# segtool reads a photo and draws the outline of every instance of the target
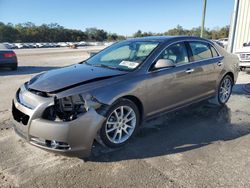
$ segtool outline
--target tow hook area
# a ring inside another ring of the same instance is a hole
[[[64,150],[70,150],[71,148],[69,144],[67,143],[54,140],[46,140],[42,138],[36,137],[31,137],[31,143],[35,145],[38,145],[51,148],[53,149]]]

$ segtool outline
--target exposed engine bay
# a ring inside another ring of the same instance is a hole
[[[77,118],[79,114],[82,114],[88,111],[87,103],[84,100],[82,95],[76,95],[68,97],[67,97],[60,99],[56,99],[55,97],[55,105],[49,107],[45,110],[43,114],[43,118],[50,120],[57,121],[71,121]]]

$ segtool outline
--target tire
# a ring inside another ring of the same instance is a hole
[[[99,133],[100,141],[106,146],[112,148],[117,148],[122,146],[128,142],[135,134],[139,126],[139,120],[140,116],[139,111],[136,105],[131,101],[127,99],[120,99],[111,106],[106,115],[107,119],[106,120],[103,124],[101,128]],[[121,117],[122,112],[124,113],[123,117]]]
[[[209,102],[214,104],[219,105],[221,106],[226,104],[230,97],[232,92],[233,82],[232,77],[228,75],[226,75],[221,81],[217,90],[216,95],[214,98],[209,101]]]

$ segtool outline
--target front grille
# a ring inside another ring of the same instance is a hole
[[[14,120],[16,120],[18,122],[24,124],[22,125],[27,125],[30,117],[19,110],[15,107],[14,102],[12,105],[12,113]]]
[[[40,91],[29,88],[28,84],[29,86],[29,84],[27,81],[24,85],[26,89],[27,90],[32,93],[39,96],[44,97],[49,97],[49,95],[45,92]]]
[[[246,56],[246,60],[250,60],[250,54],[247,54]]]
[[[240,59],[243,60],[250,60],[250,54],[242,54],[244,53],[240,54]]]

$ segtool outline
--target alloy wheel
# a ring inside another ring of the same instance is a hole
[[[115,144],[120,144],[128,140],[133,133],[135,129],[136,125],[136,114],[134,110],[131,107],[127,106],[119,106],[119,107],[112,111],[109,116],[106,122],[105,129],[105,133],[109,141]]]
[[[228,100],[231,94],[232,90],[232,82],[230,78],[229,77],[225,77],[221,84],[219,91],[219,99],[221,102],[222,103],[226,103]]]

